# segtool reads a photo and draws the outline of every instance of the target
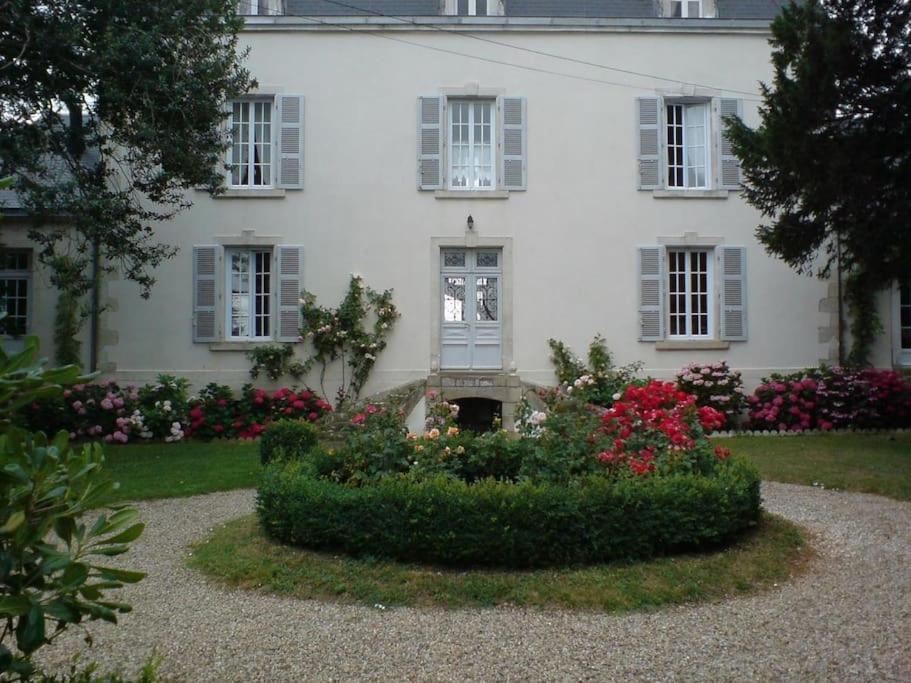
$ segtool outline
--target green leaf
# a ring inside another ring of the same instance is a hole
[[[31,607],[31,603],[25,595],[10,595],[8,596],[0,596],[0,617],[4,618],[23,615],[27,613]]]
[[[139,523],[132,526],[113,537],[105,539],[103,543],[128,543],[137,539],[143,532],[145,526],[143,523]]]
[[[147,573],[99,566],[93,566],[93,569],[97,570],[102,577],[126,583],[135,583],[146,577]]]
[[[89,569],[87,565],[80,563],[71,563],[65,570],[61,579],[61,587],[65,589],[71,590],[75,589],[84,584],[88,577],[89,573]]]
[[[11,534],[20,526],[25,522],[25,515],[23,511],[19,510],[11,514],[10,516],[0,529],[0,534]]]
[[[60,599],[50,603],[45,608],[45,613],[49,616],[62,622],[69,623],[78,623],[81,619],[80,612],[68,601]]]
[[[42,610],[38,605],[33,605],[26,614],[20,617],[16,629],[16,640],[18,648],[25,654],[30,654],[39,648],[45,641],[45,618]]]
[[[125,545],[113,545],[109,546],[104,546],[95,548],[87,554],[91,555],[114,556],[122,554],[129,550],[129,546]]]

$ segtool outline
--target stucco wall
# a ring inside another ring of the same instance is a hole
[[[479,236],[513,238],[513,360],[523,380],[544,383],[553,381],[545,339],[555,336],[582,350],[595,333],[602,332],[620,364],[641,359],[650,375],[669,376],[687,361],[725,359],[752,383],[768,371],[812,365],[829,355],[828,344],[820,342],[819,327],[829,324],[829,314],[819,310],[827,284],[793,274],[784,264],[765,256],[752,235],[760,217],[733,193],[727,199],[658,199],[637,189],[635,98],[678,87],[673,83],[572,64],[438,32],[395,32],[395,38],[612,83],[573,79],[484,62],[347,31],[263,32],[245,33],[243,43],[252,47],[248,63],[263,89],[306,95],[306,188],[279,199],[213,199],[201,192],[193,194],[194,208],[159,229],[161,240],[181,247],[179,255],[161,268],[151,299],[142,301],[134,285],[110,282],[111,308],[104,325],[117,333],[101,356],[123,378],[146,379],[163,370],[189,376],[198,384],[216,380],[238,385],[246,381],[249,363],[242,352],[216,352],[191,340],[191,246],[245,230],[280,236],[283,243],[305,245],[305,285],[325,304],[336,305],[352,272],[360,273],[372,288],[393,288],[402,316],[366,390],[375,392],[428,374],[436,349],[431,348],[431,237],[464,240],[466,219],[471,213]],[[722,239],[724,244],[748,246],[749,341],[732,343],[727,351],[657,351],[654,344],[638,342],[636,246],[689,232]],[[439,199],[415,188],[416,97],[471,82],[528,98],[528,190],[499,200]],[[522,46],[722,88],[753,92],[770,71],[766,35],[647,32],[511,32],[497,38]],[[746,121],[756,123],[755,101],[744,103]]]

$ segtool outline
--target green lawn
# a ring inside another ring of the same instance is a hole
[[[189,560],[191,566],[228,585],[308,599],[320,599],[367,604],[457,607],[483,607],[502,605],[588,609],[616,612],[655,608],[662,605],[717,600],[758,590],[788,579],[803,569],[813,554],[796,526],[779,517],[764,513],[760,526],[730,548],[699,554],[690,554],[634,563],[615,563],[585,567],[521,571],[459,570],[374,559],[360,559],[307,551],[273,542],[262,533],[255,516],[242,517],[217,528],[209,539],[198,544]]]
[[[745,455],[756,464],[765,480],[807,485],[820,484],[828,488],[873,493],[901,500],[911,500],[911,434],[838,434],[777,437],[737,437],[712,440],[727,447],[735,453]]]
[[[230,441],[197,442],[191,441],[180,443],[129,444],[122,446],[106,446],[105,470],[110,478],[120,483],[120,487],[108,502],[187,496],[231,489],[256,487],[260,471],[258,443]]]

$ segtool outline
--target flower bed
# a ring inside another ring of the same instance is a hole
[[[178,441],[191,437],[206,439],[219,438],[257,438],[267,423],[283,418],[295,418],[315,421],[332,409],[330,404],[309,390],[295,391],[284,388],[272,393],[246,385],[238,398],[229,387],[210,384],[196,396],[188,396],[188,380],[162,374],[158,382],[138,387],[130,385],[122,386],[112,379],[99,383],[78,384],[65,390],[61,396],[40,398],[23,407],[19,418],[28,430],[49,433],[66,430],[72,439],[99,439],[116,444],[140,440]]]
[[[713,407],[724,414],[725,422],[720,428],[735,426],[745,404],[745,393],[740,372],[732,370],[724,360],[712,363],[689,363],[676,375],[677,385],[682,391],[695,395],[697,405]]]
[[[452,411],[444,402],[435,408],[432,427],[423,435],[406,433],[402,415],[371,405],[355,416],[346,433],[344,445],[335,452],[318,447],[267,469],[258,494],[258,513],[266,531],[279,540],[306,547],[455,565],[542,566],[640,558],[715,545],[733,538],[759,519],[759,475],[748,465],[711,446],[704,433],[724,420],[712,407],[697,408],[694,397],[679,391],[670,383],[653,382],[643,387],[629,386],[611,410],[604,411],[567,396],[554,403],[531,435],[516,437],[501,431],[479,435],[462,431],[445,418]]]

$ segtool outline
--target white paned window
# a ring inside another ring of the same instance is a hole
[[[667,154],[668,186],[674,188],[707,188],[710,176],[708,135],[709,106],[707,102],[697,104],[668,104],[666,108],[666,146]]]
[[[229,152],[229,164],[230,168],[229,185],[236,188],[251,187],[271,187],[273,183],[273,135],[272,122],[273,100],[262,100],[236,101],[232,103],[230,124],[232,136],[232,142]]]
[[[282,4],[281,0],[238,0],[237,7],[237,13],[241,15],[266,16],[282,15]]]
[[[671,17],[678,18],[699,18],[703,16],[702,0],[671,0],[670,5]]]
[[[494,190],[496,186],[496,172],[495,167],[496,151],[495,102],[485,100],[450,100],[449,105],[449,130],[450,188],[456,190]]]
[[[29,328],[29,304],[31,277],[29,265],[30,253],[25,250],[10,250],[0,253],[0,308],[6,313],[6,317],[0,322],[0,332],[5,335],[16,336],[26,335]]]
[[[271,315],[272,305],[272,250],[246,249],[231,249],[226,252],[227,298],[227,336],[232,339],[267,339],[272,337]]]
[[[911,351],[911,283],[900,286],[899,313],[900,339],[900,347],[902,351]]]
[[[710,338],[713,334],[713,301],[710,295],[712,291],[711,252],[706,250],[679,250],[669,249],[667,253],[668,263],[668,336],[678,338]]]
[[[485,16],[499,14],[500,10],[501,0],[446,0],[444,4],[444,12],[449,15],[468,16]]]

